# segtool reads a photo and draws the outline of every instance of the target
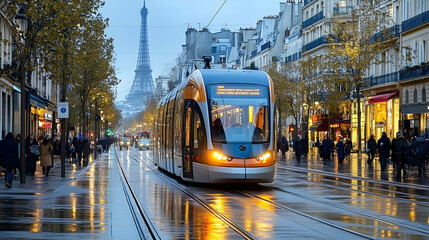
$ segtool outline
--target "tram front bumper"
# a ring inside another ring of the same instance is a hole
[[[203,164],[193,163],[194,171],[194,181],[198,182],[211,183],[269,183],[273,182],[276,172],[276,165],[264,167],[226,167],[212,166]]]

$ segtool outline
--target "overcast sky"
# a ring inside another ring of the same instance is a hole
[[[189,25],[197,29],[202,28],[208,24],[225,0],[146,0],[146,6],[148,10],[149,46],[152,74],[154,79],[158,76],[167,75],[175,64],[175,60],[181,52],[181,47],[185,42],[185,32]],[[143,0],[106,0],[106,4],[101,11],[103,16],[110,19],[107,34],[114,39],[117,75],[121,82],[118,87],[118,100],[123,100],[128,93],[132,83],[137,62],[141,16],[139,11],[143,6]],[[212,32],[218,32],[223,26],[235,32],[241,27],[255,27],[258,20],[266,16],[278,14],[280,0],[228,0],[208,28]]]

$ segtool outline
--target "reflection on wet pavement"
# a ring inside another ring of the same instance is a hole
[[[34,177],[27,176],[27,184],[20,184],[19,179],[15,180],[11,189],[0,189],[0,209],[1,215],[0,224],[1,238],[15,238],[32,239],[36,238],[63,239],[93,238],[106,239],[112,238],[111,219],[110,190],[111,180],[109,155],[104,153],[100,160],[91,161],[89,165],[83,168],[77,167],[73,164],[67,162],[65,179],[60,178],[60,168],[57,162],[49,177],[43,177],[39,168]]]

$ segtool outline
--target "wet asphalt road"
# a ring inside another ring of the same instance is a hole
[[[133,148],[121,151],[112,149],[109,154],[105,153],[99,160],[91,161],[87,167],[80,168],[68,162],[65,180],[59,177],[59,167],[54,169],[50,177],[44,178],[38,170],[35,177],[28,177],[27,184],[20,184],[16,179],[12,189],[0,188],[0,239],[76,239],[80,238],[119,239],[138,239],[139,237],[124,191],[124,185],[120,175],[121,167],[138,201],[161,239],[367,239],[429,239],[429,179],[417,177],[417,169],[409,169],[407,177],[399,181],[394,180],[393,166],[389,165],[388,172],[381,175],[377,161],[372,169],[365,166],[366,159],[353,158],[339,166],[335,160],[325,164],[314,157],[297,163],[290,152],[286,161],[279,161],[276,180],[271,184],[245,185],[213,185],[185,183],[159,170],[151,162],[153,152]]]
[[[140,151],[131,149],[127,151],[118,151],[118,158],[140,200],[163,239],[240,239],[244,237],[197,201],[204,202],[217,212],[237,225],[255,239],[363,239],[367,238],[416,239],[427,239],[429,235],[429,189],[426,178],[413,177],[414,171],[410,169],[408,177],[400,181],[388,181],[394,179],[394,172],[391,165],[387,173],[381,174],[376,163],[374,168],[368,169],[365,163],[366,159],[354,158],[340,166],[334,161],[323,163],[316,159],[304,160],[297,164],[290,153],[288,160],[279,162],[277,176],[274,184],[245,185],[213,185],[185,183],[157,170],[150,161],[152,156],[150,151]],[[175,186],[176,185],[192,193],[195,196],[188,196]]]

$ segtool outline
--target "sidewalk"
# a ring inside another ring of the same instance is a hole
[[[86,239],[90,238],[109,239],[116,239],[120,238],[137,239],[138,235],[123,191],[114,152],[102,154],[98,159],[90,161],[87,167],[78,167],[66,161],[66,178],[60,178],[60,160],[57,156],[54,160],[54,167],[51,171],[49,177],[42,176],[41,168],[38,164],[36,173],[34,177],[28,176],[25,184],[19,183],[19,177],[14,179],[11,190],[5,187],[3,174],[0,183],[0,225],[1,239]]]
[[[380,180],[384,180],[394,182],[399,182],[411,184],[415,184],[429,186],[429,171],[428,164],[426,164],[426,177],[419,177],[418,174],[417,166],[407,167],[407,176],[400,180],[395,180],[396,172],[392,164],[388,164],[386,173],[382,173],[378,156],[374,159],[372,168],[369,168],[366,162],[367,160],[367,155],[365,154],[360,158],[357,157],[357,153],[352,153],[349,161],[345,159],[342,165],[338,164],[336,153],[333,159],[325,163],[317,157],[317,151],[308,153],[308,160],[302,157],[300,163],[297,163],[293,150],[286,153],[286,161],[281,159],[281,154],[279,153],[277,157],[279,164],[291,167],[297,167],[305,169],[308,169],[333,173],[344,174],[359,178]]]

